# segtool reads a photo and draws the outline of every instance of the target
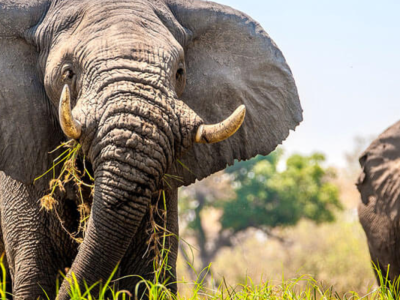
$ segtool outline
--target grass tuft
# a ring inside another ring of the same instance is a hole
[[[53,177],[50,181],[49,186],[49,193],[43,196],[40,200],[40,204],[42,208],[49,212],[54,211],[61,224],[62,228],[67,232],[70,237],[78,243],[82,243],[83,239],[79,237],[80,235],[84,236],[90,214],[90,207],[83,198],[83,187],[90,188],[93,195],[94,191],[94,178],[86,168],[85,157],[83,157],[83,171],[80,170],[77,165],[77,161],[81,153],[81,145],[73,140],[63,143],[51,152],[54,152],[62,148],[66,148],[53,162],[53,166],[42,175],[35,179],[35,182],[51,172],[53,172]],[[58,203],[56,196],[57,191],[63,193],[66,191],[65,187],[68,183],[72,183],[76,187],[81,202],[78,207],[80,218],[79,226],[77,232],[71,233],[65,228],[56,208]],[[92,184],[88,183],[83,180],[83,177],[87,177]],[[56,176],[56,171],[61,166],[61,170],[58,176]]]

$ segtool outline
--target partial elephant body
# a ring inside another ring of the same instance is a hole
[[[147,279],[153,279],[153,262],[156,252],[152,245],[152,212],[162,189],[166,195],[166,227],[171,234],[166,245],[169,250],[169,283],[174,282],[178,243],[177,188],[182,185],[188,185],[232,164],[235,159],[244,160],[259,154],[267,155],[302,121],[302,112],[293,76],[281,52],[263,29],[251,18],[231,8],[210,2],[178,0],[38,0],[0,0],[0,152],[1,226],[15,296],[35,299],[43,294],[38,282],[52,298],[58,270],[70,269],[68,276],[73,272],[81,286],[108,278],[120,261],[119,276],[139,275]],[[73,138],[82,145],[82,154],[93,169],[95,184],[91,213],[83,242],[78,248],[63,228],[73,231],[78,227],[77,207],[78,197],[72,187],[65,193],[58,194],[57,216],[54,211],[47,213],[40,208],[39,199],[47,192],[49,176],[33,184],[34,179],[48,170],[59,153],[49,153],[67,138]],[[120,287],[134,292],[137,276],[119,281]],[[69,283],[64,279],[59,296],[60,300],[68,299]],[[176,292],[176,283],[169,286]],[[238,107],[237,113],[226,119]]]
[[[363,170],[358,179],[357,186],[361,194],[362,202],[359,206],[359,218],[367,237],[371,258],[374,264],[381,269],[384,276],[389,268],[389,279],[393,280],[400,275],[400,167],[400,121],[389,128],[376,139],[360,157],[360,163]]]

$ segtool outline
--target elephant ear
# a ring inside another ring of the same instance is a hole
[[[178,166],[177,174],[184,178],[183,184],[187,185],[233,164],[235,160],[247,160],[259,154],[267,155],[277,147],[302,120],[302,110],[294,79],[282,53],[273,41],[260,25],[248,16],[231,8],[211,2],[187,0],[165,0],[171,11],[185,31],[192,34],[191,40],[187,43],[185,51],[187,74],[187,81],[185,91],[181,99],[209,124],[217,123],[229,116],[239,105],[244,104],[247,109],[246,117],[241,129],[230,138],[220,143],[209,145],[197,144],[181,158],[186,168]]]
[[[377,213],[383,213],[387,215],[393,220],[400,220],[400,123],[399,121],[380,135],[367,149],[360,158],[360,163],[362,170],[357,183],[357,187],[361,194],[363,203],[367,205],[372,201]]]
[[[21,182],[28,184],[32,183],[34,178],[42,174],[51,164],[52,159],[48,154],[60,141],[60,135],[54,124],[58,124],[50,117],[53,115],[42,84],[39,79],[37,64],[38,54],[35,47],[26,42],[24,37],[28,29],[36,25],[45,12],[49,5],[49,1],[28,0],[21,1],[0,0],[0,130],[0,171],[4,171],[8,175]]]

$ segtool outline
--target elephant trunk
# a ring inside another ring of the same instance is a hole
[[[141,99],[128,95],[113,99],[109,99],[100,118],[98,129],[89,149],[88,155],[94,166],[95,190],[91,214],[85,238],[70,271],[74,273],[81,285],[85,280],[88,286],[100,280],[106,280],[124,256],[144,216],[148,210],[152,195],[158,190],[163,175],[170,166],[174,152],[176,138],[170,124],[179,125],[159,117],[167,117],[172,113],[160,112],[160,106],[147,104]],[[68,299],[69,283],[64,280],[58,299]]]
[[[110,169],[120,169],[125,167],[121,164],[113,162],[103,164],[105,165],[94,174],[97,176],[96,181],[95,195],[86,236],[77,256],[70,271],[74,273],[80,285],[85,281],[89,286],[94,283],[100,280],[105,282],[117,265],[122,259],[131,241],[134,236],[141,221],[148,208],[150,201],[150,191],[145,187],[139,187],[139,184],[130,184],[127,179],[115,178]],[[67,294],[69,288],[68,283],[64,280],[59,299],[68,299]]]

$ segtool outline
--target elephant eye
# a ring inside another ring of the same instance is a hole
[[[72,80],[74,78],[75,74],[71,69],[68,69],[64,71],[62,77],[63,81],[70,80]]]
[[[178,66],[178,68],[176,72],[176,76],[175,89],[178,97],[180,97],[183,93],[185,88],[186,80],[186,72],[184,64],[184,62],[181,62]]]
[[[181,78],[184,74],[184,69],[183,68],[179,68],[177,71],[176,78],[177,80]]]

